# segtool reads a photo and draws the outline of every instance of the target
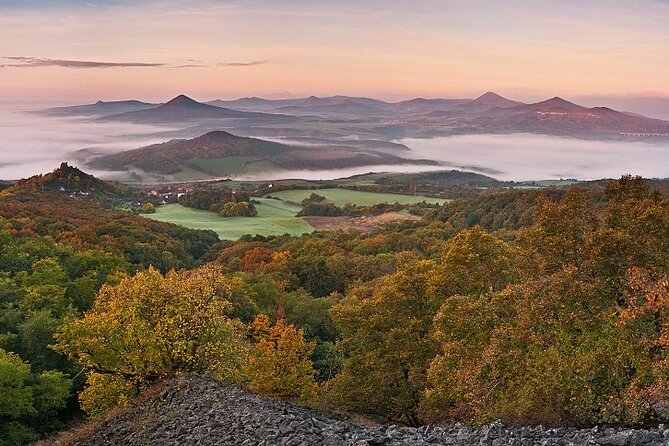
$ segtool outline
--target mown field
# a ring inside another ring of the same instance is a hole
[[[183,181],[190,180],[199,180],[222,177],[240,175],[248,175],[266,172],[273,172],[285,170],[269,160],[259,159],[258,157],[238,156],[229,156],[220,158],[208,159],[202,159],[194,158],[184,162],[181,167],[181,171],[173,175],[174,179]]]
[[[299,203],[313,193],[323,196],[329,201],[338,206],[343,206],[347,204],[351,204],[365,206],[383,203],[391,203],[410,204],[425,201],[429,203],[435,203],[442,204],[451,200],[431,197],[394,194],[390,193],[380,193],[359,191],[337,188],[328,188],[330,189],[306,190],[286,190],[271,194],[272,197],[276,197],[286,202],[295,203]]]
[[[255,217],[231,217],[223,218],[211,212],[191,208],[187,208],[177,204],[158,206],[155,214],[147,214],[146,216],[156,220],[178,224],[193,229],[207,229],[215,231],[222,240],[235,240],[247,234],[268,236],[285,234],[298,235],[311,232],[316,229],[304,219],[295,216],[301,209],[300,202],[314,192],[326,197],[330,201],[340,207],[348,203],[365,206],[381,203],[393,203],[410,204],[424,201],[442,204],[450,200],[430,197],[356,191],[336,188],[313,190],[286,190],[270,195],[277,198],[253,198],[261,203],[256,206],[259,215]]]
[[[159,206],[155,214],[146,214],[147,217],[161,221],[173,223],[194,229],[207,229],[215,231],[222,240],[235,240],[247,234],[264,236],[288,234],[297,235],[311,232],[315,229],[301,218],[295,217],[301,208],[278,200],[259,198],[260,204],[256,205],[258,216],[254,217],[232,217],[224,218],[207,211],[188,208],[175,204]]]
[[[260,173],[265,172],[273,172],[283,170],[280,166],[268,160],[259,159],[256,157],[233,156],[210,159],[191,159],[188,163],[198,168],[204,172],[211,172],[219,176]]]

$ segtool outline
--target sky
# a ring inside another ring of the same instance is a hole
[[[538,100],[553,96],[616,95],[669,96],[669,0],[367,0],[143,0],[0,0],[0,101],[72,103],[133,98],[150,101],[164,101],[183,92],[198,100],[249,96],[280,97],[344,94],[398,100],[416,97],[475,97],[489,89],[518,100]]]

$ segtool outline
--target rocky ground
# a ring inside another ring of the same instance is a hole
[[[499,422],[475,428],[458,424],[446,427],[425,426],[418,428],[394,426],[367,427],[331,418],[307,409],[267,399],[225,384],[218,383],[208,376],[189,375],[173,379],[157,394],[111,420],[104,422],[98,431],[88,438],[75,443],[82,446],[105,445],[184,445],[281,445],[304,446],[329,445],[466,445],[565,446],[569,445],[650,446],[669,445],[669,429],[636,430],[607,428],[579,429],[564,428],[554,429],[539,427],[510,428]]]

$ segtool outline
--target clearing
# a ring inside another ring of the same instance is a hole
[[[178,204],[173,204],[158,206],[155,214],[145,214],[146,217],[183,226],[194,229],[206,229],[215,231],[222,240],[236,240],[245,235],[281,235],[285,234],[296,235],[312,232],[314,228],[302,218],[295,217],[301,208],[281,201],[261,198],[254,198],[262,204],[257,204],[258,216],[254,217],[228,217],[224,218],[207,211],[184,207]]]
[[[374,216],[362,216],[358,217],[346,216],[335,217],[317,216],[309,216],[304,218],[308,223],[318,230],[345,230],[354,229],[364,234],[383,228],[391,224],[407,221],[418,221],[422,219],[418,216],[397,212],[390,212]]]
[[[270,194],[272,196],[289,203],[300,203],[303,199],[308,197],[313,193],[323,196],[329,201],[340,207],[346,204],[352,204],[361,206],[365,206],[383,203],[391,203],[410,204],[422,202],[442,204],[452,200],[423,196],[407,195],[358,191],[340,188],[326,188],[324,189],[302,190],[286,190]]]

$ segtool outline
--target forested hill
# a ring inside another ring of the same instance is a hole
[[[63,162],[59,167],[50,173],[37,175],[26,179],[19,180],[16,184],[16,188],[29,189],[36,189],[42,191],[57,191],[93,195],[98,198],[105,197],[121,196],[129,193],[128,188],[120,183],[100,180],[92,175],[88,174],[76,167],[68,165],[68,162]]]
[[[100,180],[76,168],[63,163],[59,168],[50,173],[22,180],[0,192],[0,228],[13,237],[24,240],[42,238],[74,250],[85,250],[90,249],[106,251],[122,257],[138,267],[155,266],[164,271],[174,268],[192,267],[197,265],[208,249],[219,241],[217,235],[210,231],[198,231],[171,224],[146,219],[132,212],[106,209],[101,206],[101,202],[108,203],[122,198],[133,199],[135,192],[122,185]]]
[[[152,266],[162,271],[195,267],[202,263],[208,251],[219,243],[217,235],[210,231],[198,231],[147,219],[128,211],[105,209],[99,201],[115,203],[135,193],[122,186],[100,180],[64,163],[53,172],[17,182],[0,191],[0,368],[3,378],[0,383],[0,445],[25,444],[55,430],[62,429],[80,410],[75,395],[83,386],[79,366],[49,348],[55,343],[54,332],[66,320],[79,317],[93,306],[101,286],[117,284],[122,278]]]
[[[11,370],[6,387],[22,391],[10,393],[12,412],[0,412],[0,441],[15,445],[63,428],[81,413],[98,418],[129,402],[168,376],[185,372],[204,373],[262,395],[369,417],[375,420],[417,426],[428,423],[487,423],[499,419],[511,424],[584,425],[604,424],[637,425],[669,421],[668,367],[669,299],[669,197],[652,183],[628,175],[618,180],[567,189],[486,191],[439,208],[428,219],[400,224],[367,235],[354,231],[318,232],[298,237],[251,237],[220,243],[214,234],[150,221],[129,212],[103,209],[94,199],[60,191],[15,185],[0,192],[0,369]]]
[[[386,153],[347,145],[343,143],[304,145],[286,144],[255,138],[238,136],[224,131],[212,131],[198,137],[186,140],[177,139],[136,149],[99,157],[89,162],[92,167],[109,170],[123,170],[133,166],[147,172],[163,174],[174,174],[202,160],[223,160],[232,157],[250,157],[250,159],[269,161],[280,168],[291,169],[333,169],[357,166],[389,164],[412,164],[437,165],[438,163],[428,160],[412,160]]]

